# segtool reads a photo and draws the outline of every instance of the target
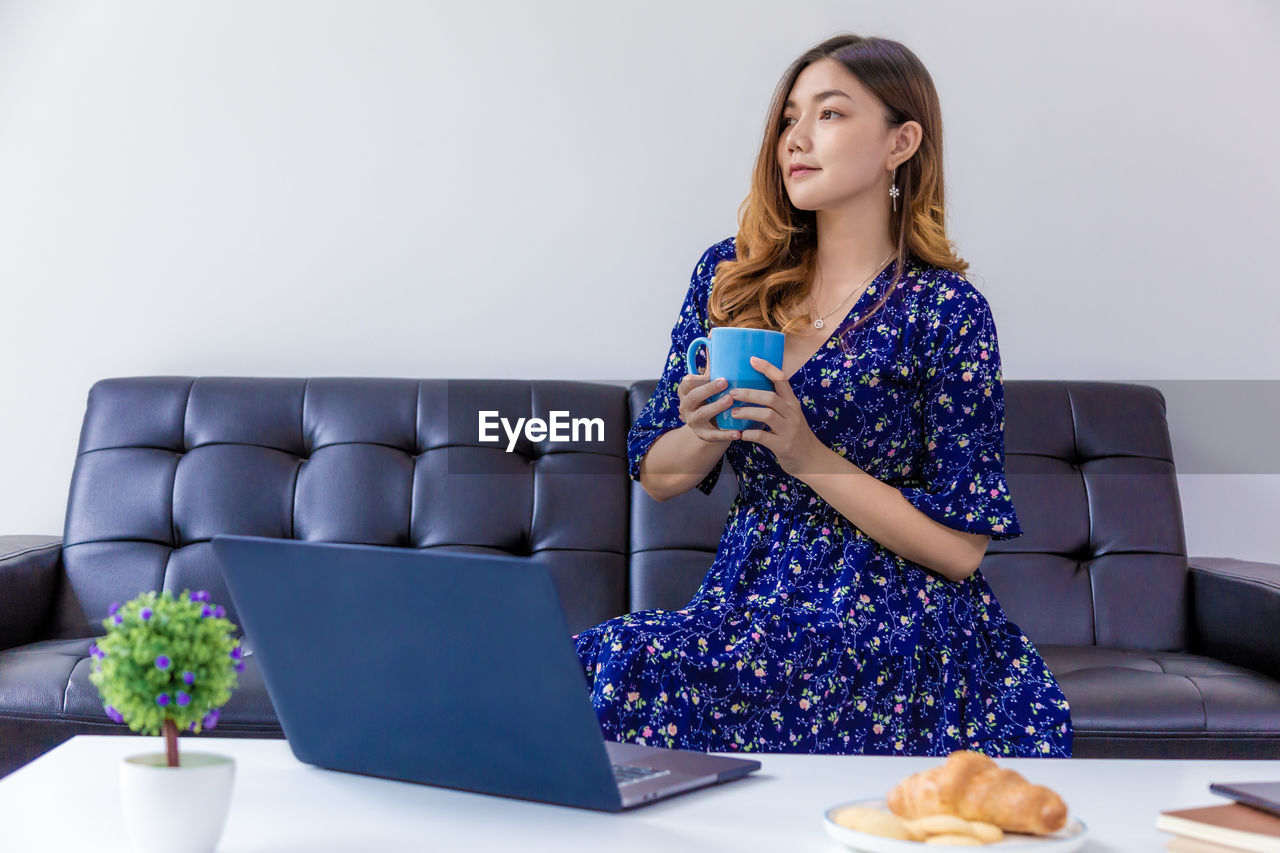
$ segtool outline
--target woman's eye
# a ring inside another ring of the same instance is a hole
[[[794,119],[790,117],[783,117],[782,122],[782,127],[786,129]],[[839,115],[839,113],[832,109],[827,108],[820,111],[820,116],[829,113]]]

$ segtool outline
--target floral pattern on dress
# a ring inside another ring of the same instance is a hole
[[[727,459],[739,481],[716,555],[694,597],[681,610],[644,610],[616,617],[573,636],[604,734],[615,740],[703,751],[934,755],[967,748],[998,756],[1070,756],[1073,730],[1066,698],[1031,641],[1005,614],[979,569],[963,582],[952,582],[874,542],[800,480],[784,472],[764,445],[737,440],[696,487],[710,494]],[[896,488],[922,513],[955,529],[1006,541],[1023,534],[1004,475],[1003,384],[995,325],[987,301],[964,276],[910,259],[894,294],[870,321],[853,330],[854,321],[873,307],[893,278],[892,264],[865,289],[830,338],[789,380],[816,437],[859,468]],[[735,257],[733,237],[711,246],[698,262],[675,326],[661,379],[627,435],[629,475],[638,480],[640,460],[661,434],[680,426],[677,391],[689,342],[710,331],[706,308],[718,262]]]

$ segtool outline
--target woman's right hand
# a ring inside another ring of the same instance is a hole
[[[706,402],[708,398],[718,392],[727,390],[727,383],[722,379],[711,380],[705,373],[684,375],[678,387],[680,419],[701,439],[709,443],[731,441],[741,437],[737,430],[726,430],[717,426],[714,420],[719,413],[728,409],[735,403],[734,399],[727,394],[719,400],[712,403]]]

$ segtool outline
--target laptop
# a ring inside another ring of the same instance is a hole
[[[212,541],[241,624],[290,747],[300,761],[328,769],[602,811],[621,811],[697,788],[736,779],[760,768],[760,762],[605,740],[589,697],[589,688],[548,571],[539,562],[524,558],[219,534]]]

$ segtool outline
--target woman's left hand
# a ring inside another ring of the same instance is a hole
[[[738,402],[728,411],[733,417],[763,422],[769,429],[749,429],[742,431],[742,440],[756,442],[770,449],[774,454],[780,467],[792,476],[803,480],[805,475],[815,473],[823,453],[828,450],[811,430],[805,417],[800,403],[782,370],[763,359],[752,356],[751,365],[774,383],[776,392],[741,388],[731,389],[729,393]],[[738,403],[756,404],[743,406]]]

